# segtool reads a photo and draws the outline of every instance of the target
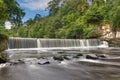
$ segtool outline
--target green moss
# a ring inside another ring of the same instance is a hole
[[[7,58],[2,54],[0,52],[0,63],[6,63],[7,62]]]
[[[4,51],[5,50],[7,46],[6,47],[6,42],[0,42],[0,51]]]
[[[0,33],[0,52],[6,49],[7,47],[7,46],[6,43],[7,45],[8,36],[4,34]]]

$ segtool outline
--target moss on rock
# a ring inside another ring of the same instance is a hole
[[[0,65],[2,63],[6,63],[7,62],[7,58],[2,54],[0,52]]]
[[[0,32],[0,52],[6,49],[7,48],[7,44],[8,36],[4,34],[1,34]]]
[[[7,43],[8,37],[7,35],[0,33],[0,52],[4,51],[7,47]],[[7,59],[5,55],[1,53],[0,54],[0,63],[6,63],[7,61]]]

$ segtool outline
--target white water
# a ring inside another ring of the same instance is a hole
[[[49,49],[47,48],[52,49],[67,49],[82,48],[88,48],[103,47],[108,47],[108,43],[104,41],[100,41],[99,39],[44,39],[28,38],[10,38],[8,41],[8,51],[9,49],[16,50],[34,50]]]

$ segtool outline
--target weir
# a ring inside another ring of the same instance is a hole
[[[103,41],[102,41],[99,39],[46,39],[32,38],[9,38],[8,43],[8,49],[13,49],[28,48],[49,48],[64,47],[92,47],[101,46],[102,45],[107,47],[108,46],[107,42]]]

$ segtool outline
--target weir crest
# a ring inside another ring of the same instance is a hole
[[[108,47],[108,43],[104,41],[102,41],[99,39],[41,39],[37,38],[39,39],[35,38],[9,38],[8,43],[8,49],[12,49],[27,48],[46,48],[61,47],[90,47],[103,46]]]

